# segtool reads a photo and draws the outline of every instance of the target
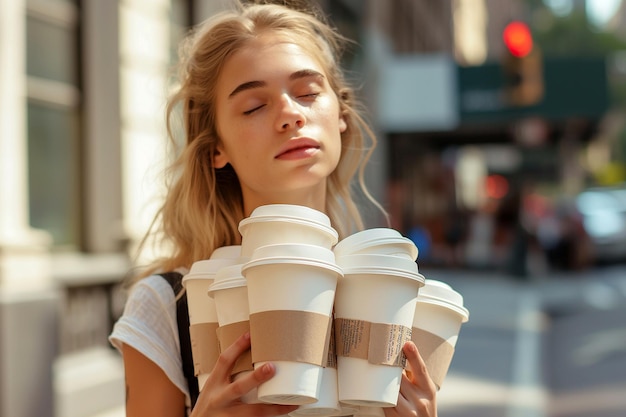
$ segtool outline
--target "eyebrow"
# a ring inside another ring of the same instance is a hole
[[[239,85],[230,93],[228,97],[231,98],[243,91],[256,88],[267,86],[267,82],[263,81],[249,81],[243,83]],[[290,74],[289,79],[291,81],[304,78],[311,77],[323,79],[325,78],[323,74],[315,70],[309,69],[302,69]]]

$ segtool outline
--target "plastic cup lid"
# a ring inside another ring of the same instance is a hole
[[[330,218],[324,213],[306,206],[283,204],[272,204],[257,207],[251,214],[249,218],[264,217],[268,216],[273,217],[279,217],[305,219],[330,226]]]
[[[343,239],[335,246],[334,250],[337,255],[341,255],[356,254],[360,251],[369,247],[387,245],[400,245],[411,256],[413,260],[417,259],[418,253],[418,249],[411,240],[403,236],[396,230],[389,228],[374,228],[364,230],[353,234]]]
[[[266,216],[268,217],[248,218],[242,220],[239,225],[239,231],[243,236],[247,227],[252,224],[256,224],[266,222],[282,223],[289,227],[289,225],[302,225],[319,230],[326,234],[330,239],[332,245],[336,244],[338,240],[338,232],[330,226],[328,225],[304,219],[291,218],[276,216]]]
[[[451,286],[444,282],[430,279],[426,279],[424,287],[420,288],[418,295],[418,302],[424,302],[434,304],[443,305],[450,308],[465,317],[465,322],[469,317],[469,311],[464,306],[463,296],[452,288]]]
[[[188,273],[183,277],[182,281],[183,285],[190,279],[206,279],[213,280],[217,272],[224,267],[236,264],[239,258],[227,259],[216,258],[214,259],[209,259],[197,261],[193,263]]]
[[[373,240],[383,238],[392,238],[403,237],[397,230],[390,228],[372,228],[360,231],[359,231],[343,239],[337,246],[348,245],[354,245],[360,242]]]
[[[254,250],[249,262],[244,265],[242,269],[244,273],[249,268],[260,265],[281,263],[286,264],[303,264],[321,266],[339,273],[341,273],[341,269],[336,265],[335,256],[332,250],[317,245],[293,243],[264,245]]]
[[[241,255],[241,245],[234,245],[230,246],[225,246],[215,249],[211,255],[209,259],[238,259]]]
[[[249,224],[257,222],[269,221],[278,222],[286,222],[311,225],[324,230],[334,237],[333,245],[337,242],[338,234],[332,227],[329,217],[324,213],[314,209],[304,206],[279,204],[261,206],[255,209],[250,216],[240,221],[238,228],[241,234]]]
[[[235,265],[227,266],[220,269],[217,273],[213,282],[208,289],[209,296],[212,296],[214,291],[222,290],[232,288],[243,287],[247,285],[247,281],[243,276],[241,272],[242,264],[237,264]]]
[[[373,274],[392,275],[417,280],[423,285],[425,280],[424,276],[419,273],[418,267],[416,262],[409,259],[390,255],[364,254],[352,254],[354,255],[337,256],[336,260],[337,264],[343,271],[344,275],[355,274]]]

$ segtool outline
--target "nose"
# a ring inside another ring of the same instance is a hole
[[[297,128],[303,127],[306,121],[305,117],[299,104],[288,95],[286,94],[281,97],[279,107],[279,115],[277,121],[277,128],[282,131]]]

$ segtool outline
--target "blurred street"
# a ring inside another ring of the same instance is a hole
[[[623,417],[626,412],[626,328],[626,265],[591,268],[582,272],[557,273],[535,278],[529,282],[517,281],[509,277],[490,272],[434,270],[420,269],[429,278],[444,281],[463,294],[470,313],[470,320],[462,328],[454,359],[439,396],[439,416],[444,417]]]

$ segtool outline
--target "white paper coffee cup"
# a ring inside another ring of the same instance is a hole
[[[334,248],[334,252],[337,257],[357,254],[370,254],[400,256],[415,261],[418,256],[418,249],[414,243],[409,239],[403,236],[396,230],[389,228],[373,228],[357,232],[341,240]]]
[[[402,257],[386,255],[360,254],[337,257],[337,264],[343,269],[344,275],[338,282],[335,300],[335,330],[337,350],[338,380],[339,401],[347,404],[371,407],[391,407],[396,406],[404,362],[402,347],[404,343],[409,340],[418,292],[424,284],[424,278],[418,271],[417,264],[412,260]]]
[[[237,264],[219,269],[213,283],[208,289],[208,293],[215,303],[219,327],[217,332],[220,345],[220,352],[227,348],[239,337],[249,330],[249,316],[247,283],[241,272],[242,264]],[[250,352],[248,351],[239,358],[233,371],[233,379],[235,380],[250,373],[252,369]],[[257,397],[256,388],[241,397],[242,402],[250,404],[259,402]]]
[[[336,368],[327,367],[322,369],[322,377],[318,396],[318,400],[314,403],[302,405],[296,410],[288,415],[292,417],[309,416],[337,416],[341,411],[341,407],[338,400],[337,381],[337,372]]]
[[[258,387],[258,397],[261,402],[301,405],[318,402],[323,366],[327,358],[327,342],[337,280],[342,273],[335,263],[333,251],[319,246],[304,244],[277,244],[262,246],[254,251],[250,260],[241,268],[248,284],[252,355],[255,368],[271,360],[276,368],[276,375]]]
[[[213,260],[218,259],[234,260],[238,260],[241,256],[241,245],[230,245],[228,246],[223,246],[216,249],[212,253],[209,259]]]
[[[218,325],[218,320],[214,302],[207,294],[209,286],[213,283],[216,273],[222,268],[239,262],[240,252],[240,245],[219,248],[214,251],[209,259],[194,262],[189,271],[182,279],[182,284],[185,288],[187,297],[190,326],[190,334],[195,343],[192,343],[192,356],[194,360],[194,368],[198,381],[199,389],[202,389],[217,358],[218,348],[216,344],[217,340],[214,332]]]
[[[413,334],[412,338],[426,364],[429,374],[439,389],[444,380],[449,368],[462,324],[469,320],[469,312],[464,306],[462,295],[443,282],[427,279],[423,288],[419,291],[413,323]]]
[[[327,360],[324,368],[322,371],[322,378],[317,402],[310,404],[301,405],[299,408],[290,414],[291,417],[316,416],[335,416],[342,415],[342,407],[338,399],[336,352],[334,334],[334,328],[331,322]]]
[[[243,219],[239,224],[239,231],[242,237],[242,256],[250,257],[255,249],[265,245],[285,243],[301,243],[318,245],[329,249],[338,242],[338,232],[331,227],[330,219],[324,213],[304,206],[281,204],[261,206],[255,209],[248,218]]]

